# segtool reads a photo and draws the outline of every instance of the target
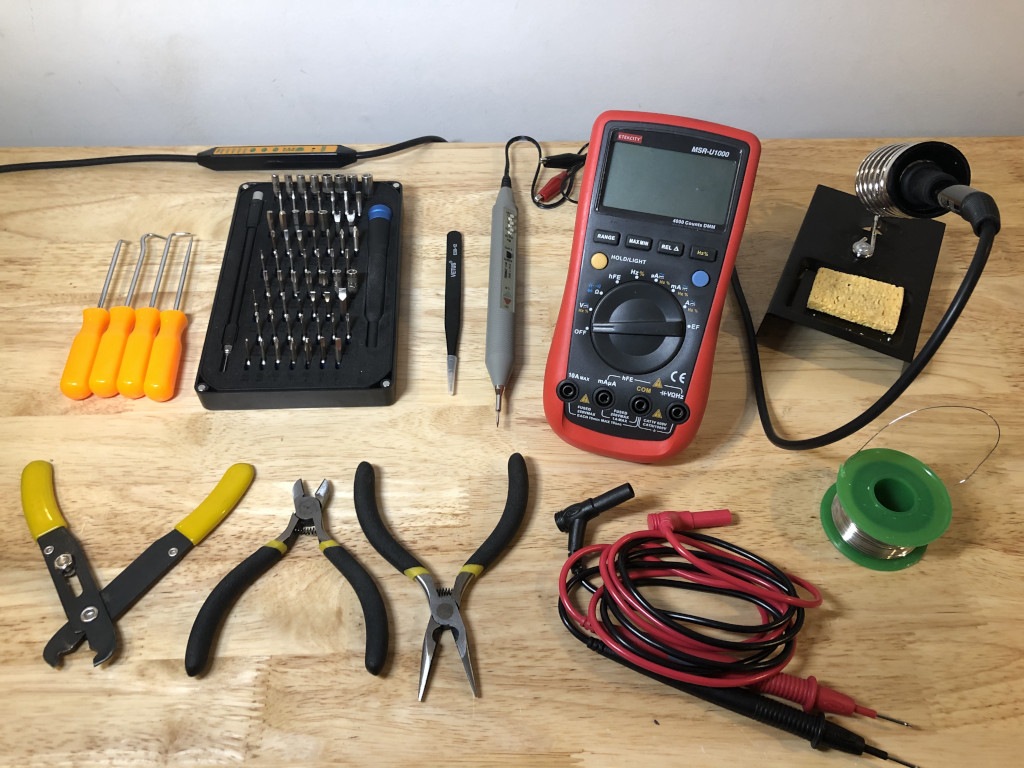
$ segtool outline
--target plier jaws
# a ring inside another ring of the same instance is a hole
[[[332,539],[325,529],[323,510],[330,491],[330,484],[327,478],[323,480],[313,495],[307,494],[302,479],[297,479],[293,486],[292,492],[295,511],[290,518],[287,526],[277,540],[290,547],[294,542],[295,537],[301,534],[317,535],[318,541],[322,542]]]
[[[426,628],[422,647],[418,697],[419,702],[423,700],[430,675],[439,638],[447,630],[451,632],[474,697],[480,697],[468,642],[468,631],[461,614],[460,605],[462,593],[473,575],[463,571],[456,580],[456,586],[450,590],[438,588],[431,574],[427,573],[419,574],[415,578],[426,594],[431,615]]]

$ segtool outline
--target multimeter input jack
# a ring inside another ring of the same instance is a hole
[[[630,400],[629,405],[631,411],[636,414],[642,416],[648,414],[651,409],[651,401],[646,397],[641,395],[637,395]]]
[[[615,399],[614,394],[610,389],[604,388],[600,388],[594,392],[593,399],[595,405],[602,408],[606,408],[612,405]]]
[[[577,398],[579,393],[578,387],[572,380],[564,380],[557,385],[557,392],[558,396],[562,401],[569,402],[573,401]]]
[[[674,403],[667,408],[667,415],[670,420],[675,423],[682,423],[688,420],[690,416],[690,409],[684,403]]]

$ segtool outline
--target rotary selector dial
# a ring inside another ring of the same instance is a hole
[[[674,294],[662,286],[647,281],[636,281],[618,285],[603,296],[593,312],[590,328],[592,342],[597,353],[609,367],[630,374],[648,373],[666,366],[677,354],[683,342],[686,326],[681,305]]]

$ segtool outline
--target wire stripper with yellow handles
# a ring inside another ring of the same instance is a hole
[[[115,622],[162,577],[209,534],[239,502],[253,480],[254,468],[248,464],[236,464],[230,467],[208,497],[168,533],[152,544],[105,587],[100,588],[83,549],[70,532],[56,500],[52,465],[45,461],[32,461],[22,471],[21,490],[23,512],[32,536],[39,545],[67,617],[67,623],[54,634],[44,648],[43,657],[51,666],[59,667],[62,659],[86,640],[94,653],[93,665],[99,665],[112,658],[118,646]]]
[[[371,544],[397,570],[418,583],[425,592],[430,612],[422,647],[418,699],[423,700],[439,637],[446,631],[451,631],[474,697],[480,696],[471,656],[468,633],[461,611],[461,602],[465,590],[473,578],[478,576],[508,547],[520,527],[525,514],[529,489],[528,474],[523,456],[515,452],[508,460],[508,488],[505,508],[492,533],[461,568],[451,589],[441,587],[427,569],[393,537],[383,521],[376,500],[374,467],[363,461],[357,468],[354,484],[354,499],[358,521]]]
[[[300,478],[293,486],[294,511],[284,531],[240,563],[222,579],[210,594],[199,611],[188,639],[185,657],[185,666],[188,676],[196,676],[206,669],[215,637],[227,613],[246,588],[283,558],[300,535],[316,535],[323,555],[337,568],[353,587],[364,614],[366,634],[365,667],[371,674],[378,675],[385,664],[388,648],[388,622],[385,604],[373,578],[349,552],[329,535],[324,522],[323,509],[330,490],[329,480],[324,479],[313,495],[307,494]]]

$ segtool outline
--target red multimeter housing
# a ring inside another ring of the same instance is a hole
[[[637,462],[654,462],[674,454],[689,445],[700,426],[708,394],[719,324],[750,201],[761,144],[754,135],[738,129],[677,116],[613,110],[600,115],[594,124],[581,188],[568,275],[545,371],[543,399],[546,418],[556,433],[572,445],[594,453]]]

